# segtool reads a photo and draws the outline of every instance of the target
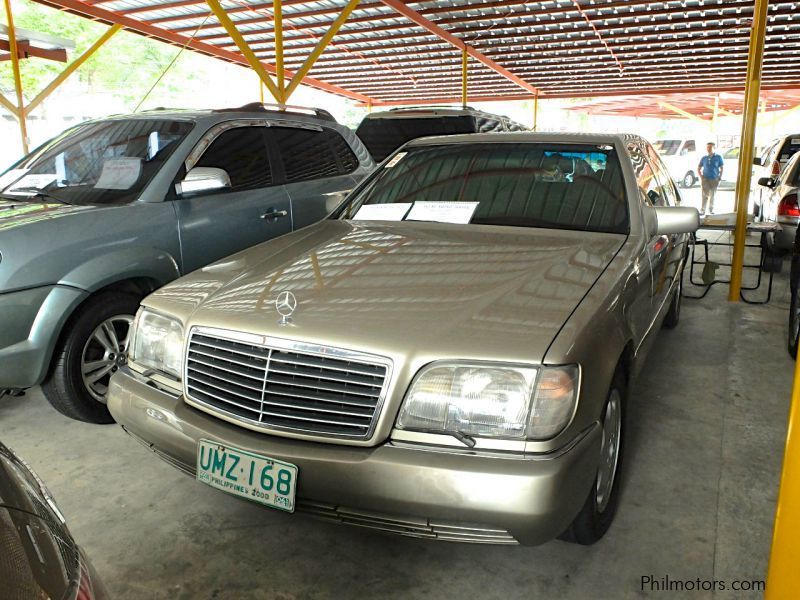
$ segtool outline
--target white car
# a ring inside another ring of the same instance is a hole
[[[786,135],[767,144],[761,156],[754,159],[753,163],[761,169],[756,169],[756,179],[769,178],[777,180],[792,156],[800,150],[800,132]],[[759,186],[755,195],[754,193],[757,214],[761,215],[761,207],[766,199],[766,195],[770,193],[769,189],[763,186]]]
[[[653,144],[654,148],[658,151],[672,178],[684,188],[691,188],[698,182],[697,168],[700,158],[697,149],[697,145],[695,139],[660,139]]]
[[[761,177],[758,181],[762,199],[762,216],[764,221],[774,221],[780,224],[781,230],[774,234],[774,246],[780,253],[793,249],[797,228],[800,221],[800,202],[798,198],[800,191],[800,152],[796,152],[789,160],[777,177]]]

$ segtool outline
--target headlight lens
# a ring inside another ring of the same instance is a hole
[[[479,437],[514,439],[548,439],[560,432],[568,423],[574,409],[578,385],[578,366],[529,368],[524,367],[447,364],[431,366],[423,370],[414,381],[404,401],[397,423],[399,429],[430,432],[457,433]]]
[[[183,346],[183,328],[181,323],[174,319],[144,309],[137,315],[134,336],[134,343],[132,359],[136,363],[180,378]]]

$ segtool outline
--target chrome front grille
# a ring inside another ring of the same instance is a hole
[[[194,328],[190,336],[186,360],[185,376],[186,396],[190,403],[196,403],[258,428],[290,431],[352,439],[368,439],[372,433],[388,386],[391,362],[387,359],[340,349],[204,328]]]

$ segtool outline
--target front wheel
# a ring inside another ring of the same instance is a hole
[[[692,188],[695,184],[697,180],[696,176],[693,172],[689,171],[684,176],[681,183],[684,188]]]
[[[127,360],[128,344],[132,330],[133,319],[139,304],[139,298],[127,294],[107,292],[91,298],[81,307],[65,329],[56,348],[50,373],[42,388],[47,399],[56,410],[70,418],[91,423],[114,423],[106,405],[109,379]]]
[[[800,338],[800,299],[796,289],[792,289],[789,316],[788,339],[788,351],[791,357],[796,360],[798,349],[798,342]]]
[[[602,436],[598,467],[594,484],[582,508],[568,529],[560,536],[563,540],[584,545],[590,545],[600,540],[609,528],[614,518],[618,505],[621,468],[623,456],[625,428],[625,406],[627,387],[622,371],[618,368],[611,385],[601,418]]]

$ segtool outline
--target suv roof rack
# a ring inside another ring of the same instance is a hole
[[[292,113],[309,115],[318,117],[318,118],[333,122],[337,122],[334,116],[326,110],[318,108],[312,108],[297,106],[272,104],[257,102],[252,102],[239,107],[221,109],[217,109],[213,112],[269,112]]]
[[[412,111],[444,109],[457,110],[463,110],[481,112],[471,106],[455,105],[422,105],[418,106],[411,106],[397,107],[389,109],[390,112]]]

